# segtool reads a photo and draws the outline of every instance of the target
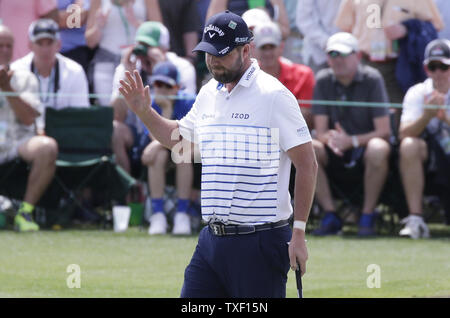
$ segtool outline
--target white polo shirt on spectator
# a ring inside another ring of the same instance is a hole
[[[403,103],[403,109],[401,117],[401,121],[402,123],[415,121],[422,116],[424,109],[425,98],[434,91],[432,78],[427,78],[424,82],[416,84],[409,89],[406,94]],[[428,125],[430,127],[433,129],[437,129],[439,125],[440,121],[437,117],[431,119]],[[450,105],[450,90],[446,95],[446,105]],[[447,116],[450,116],[450,108],[446,108]],[[445,123],[442,124],[446,125]]]
[[[81,65],[74,61],[65,57],[58,53],[56,56],[58,63],[58,69],[59,77],[56,81],[57,85],[57,95],[54,94],[55,77],[56,72],[54,67],[50,76],[46,78],[38,75],[40,96],[41,102],[45,107],[51,107],[57,109],[68,107],[90,107],[89,99],[88,82],[84,71]],[[11,70],[22,70],[31,71],[34,53],[32,52],[11,64]],[[45,114],[38,118],[37,124],[38,129],[42,129],[45,121]],[[51,93],[47,96],[43,95],[46,93]],[[35,70],[35,75],[38,73]]]
[[[224,85],[212,79],[201,89],[191,111],[178,122],[181,135],[188,140],[198,144],[202,160],[202,182],[201,199],[203,219],[207,222],[211,220],[232,224],[254,225],[288,219],[292,213],[291,198],[288,190],[291,167],[291,161],[286,153],[290,148],[312,141],[308,128],[292,93],[275,78],[260,70],[257,61],[252,58],[252,63],[233,90],[229,93]]]

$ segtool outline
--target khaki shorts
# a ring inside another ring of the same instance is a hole
[[[3,147],[0,147],[0,164],[11,161],[16,158],[19,157],[19,147],[26,142],[27,142],[34,136],[31,136],[23,139],[17,142],[12,143]]]

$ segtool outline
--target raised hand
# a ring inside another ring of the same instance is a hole
[[[119,87],[119,92],[123,95],[128,106],[131,110],[139,116],[147,112],[151,109],[151,102],[150,89],[148,85],[144,87],[142,79],[138,71],[134,70],[132,75],[129,71],[125,71],[126,80],[120,80],[121,87]]]

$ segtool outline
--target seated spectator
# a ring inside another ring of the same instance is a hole
[[[44,136],[36,136],[34,128],[35,119],[43,112],[38,96],[38,82],[31,72],[27,70],[10,70],[9,65],[13,55],[14,38],[12,33],[7,27],[0,25],[0,164],[19,158],[31,164],[23,201],[20,206],[14,219],[14,226],[17,231],[22,232],[39,230],[39,225],[34,222],[32,215],[35,205],[41,198],[52,179],[56,168],[55,163],[57,155],[57,145],[54,139]],[[17,95],[3,96],[2,92],[11,93],[17,93]]]
[[[187,97],[186,92],[180,91],[178,70],[171,62],[163,62],[155,66],[151,78],[151,82],[155,96],[152,103],[152,107],[162,116],[169,119],[179,120],[185,116],[191,108],[195,99],[192,97]],[[164,210],[164,198],[163,200],[165,185],[166,166],[170,159],[170,151],[159,143],[157,140],[153,140],[145,149],[142,156],[142,163],[148,167],[148,176],[152,209],[153,213],[150,220],[149,235],[161,234],[165,234],[167,230],[167,222]],[[174,216],[172,233],[176,235],[187,235],[191,234],[191,230],[190,219],[187,210],[189,205],[193,180],[193,167],[191,162],[181,162],[176,164],[176,171],[177,211]],[[177,99],[172,98],[176,95]]]
[[[316,138],[313,142],[319,166],[316,191],[316,198],[322,209],[326,212],[319,228],[312,233],[319,235],[337,234],[342,229],[342,223],[336,212],[329,183],[329,176],[339,176],[335,179],[344,180],[356,174],[364,181],[364,202],[359,223],[358,236],[370,236],[375,235],[375,215],[374,210],[387,177],[390,146],[387,140],[390,136],[390,125],[388,108],[372,108],[349,106],[331,106],[314,104],[312,108]],[[314,100],[320,100],[362,102],[387,102],[387,95],[383,80],[379,72],[372,68],[361,64],[356,38],[348,33],[336,33],[328,39],[326,51],[330,68],[320,71],[317,75],[314,96]]]
[[[303,35],[303,62],[313,70],[316,75],[319,70],[328,67],[327,58],[325,51],[327,41],[330,36],[339,31],[334,23],[339,7],[341,0],[336,0],[332,1],[326,0],[299,0],[297,6],[296,24],[298,28]]]
[[[436,181],[439,185],[441,197],[448,214],[450,210],[448,194],[450,193],[450,112],[449,106],[450,86],[450,40],[440,39],[429,43],[425,52],[424,68],[429,78],[422,83],[417,84],[409,89],[404,99],[399,134],[401,139],[400,150],[400,170],[410,215],[402,222],[406,224],[399,234],[403,236],[415,239],[423,237],[429,237],[429,230],[422,217],[423,208],[422,204],[425,185],[425,175],[433,170],[437,177]]]
[[[129,110],[125,103],[124,99],[119,96],[119,81],[124,78],[125,70],[132,71],[137,68],[146,84],[150,84],[150,78],[153,66],[160,62],[169,61],[175,65],[180,75],[180,87],[184,88],[185,92],[194,95],[196,92],[196,78],[195,69],[191,63],[185,59],[178,56],[174,53],[169,51],[169,34],[167,29],[163,24],[158,22],[149,21],[142,24],[139,28],[136,35],[136,45],[128,49],[127,53],[123,56],[121,64],[117,67],[114,75],[111,104],[114,108],[114,125],[113,148],[119,165],[128,172],[132,171],[132,163],[128,155],[129,151],[134,149],[134,155],[132,159],[140,161],[140,154],[148,142],[146,133],[143,125],[134,113]]]
[[[59,21],[57,4],[56,0],[38,0],[28,1],[6,0],[2,0],[0,3],[0,17],[1,23],[8,27],[13,33],[15,41],[15,49],[13,55],[12,62],[24,56],[30,52],[30,50],[26,36],[29,25],[34,21],[38,19],[42,19],[46,18],[54,20],[55,22]]]
[[[91,0],[88,16],[85,36],[88,47],[93,48],[98,47],[91,63],[89,80],[92,82],[94,93],[99,94],[97,100],[99,104],[105,106],[109,104],[111,98],[112,82],[115,69],[120,63],[123,51],[129,46],[133,45],[135,35],[138,28],[143,22],[148,20],[157,21],[162,21],[162,19],[157,0]]]
[[[61,38],[61,48],[60,53],[65,56],[75,61],[81,65],[85,71],[86,75],[87,75],[91,52],[86,44],[85,33],[87,17],[89,10],[89,0],[58,0],[59,18],[59,23]],[[67,10],[71,5],[75,5],[78,11],[71,10]],[[78,21],[73,16],[79,13]],[[74,22],[79,22],[79,25],[74,25]]]
[[[44,107],[50,107],[58,109],[66,107],[89,107],[88,90],[88,84],[86,76],[82,67],[74,61],[59,54],[61,44],[58,26],[53,20],[47,19],[41,19],[33,22],[30,26],[28,34],[30,43],[31,52],[24,57],[12,63],[11,69],[16,70],[23,70],[30,71],[36,75],[39,85],[40,100]],[[45,120],[45,109],[42,115],[37,122],[39,134],[43,132]]]
[[[311,69],[304,65],[292,63],[291,61],[281,56],[284,49],[284,42],[282,42],[280,27],[276,23],[270,22],[268,23],[259,25],[255,27],[254,31],[255,57],[258,61],[261,69],[275,77],[293,93],[297,100],[311,100],[313,96],[314,84],[314,75]],[[309,128],[313,126],[312,115],[310,110],[311,104],[305,101],[300,107]]]
[[[261,8],[265,10],[269,15],[272,20],[280,25],[281,30],[283,39],[286,39],[288,37],[290,30],[289,21],[284,4],[283,0],[267,0],[259,1],[256,3],[250,3],[253,1],[241,0],[211,0],[207,13],[207,19],[216,14],[223,11],[228,10],[244,18],[243,14],[247,11],[256,8]],[[263,3],[263,5],[259,4]]]

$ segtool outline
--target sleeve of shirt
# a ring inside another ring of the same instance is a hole
[[[416,120],[422,115],[423,111],[423,107],[422,107],[424,99],[424,95],[420,91],[420,86],[417,85],[410,88],[407,92],[404,98],[403,103],[403,108],[400,121],[402,123],[411,122]]]
[[[193,105],[191,109],[182,119],[178,120],[177,121],[179,128],[180,133],[182,137],[192,142],[196,143],[197,141],[194,134],[195,126],[195,122],[197,121],[198,113],[198,100],[196,100]]]
[[[291,148],[311,141],[309,130],[298,106],[298,104],[294,96],[290,92],[284,91],[278,91],[274,97],[272,108],[270,127],[278,130],[279,145],[281,149],[286,152]],[[272,138],[274,135],[272,132]]]
[[[380,73],[379,76],[373,80],[373,87],[370,91],[371,93],[368,102],[385,103],[389,103],[389,100],[383,77],[382,77]],[[376,117],[380,117],[389,115],[389,111],[388,107],[375,107],[371,108],[373,116]]]

